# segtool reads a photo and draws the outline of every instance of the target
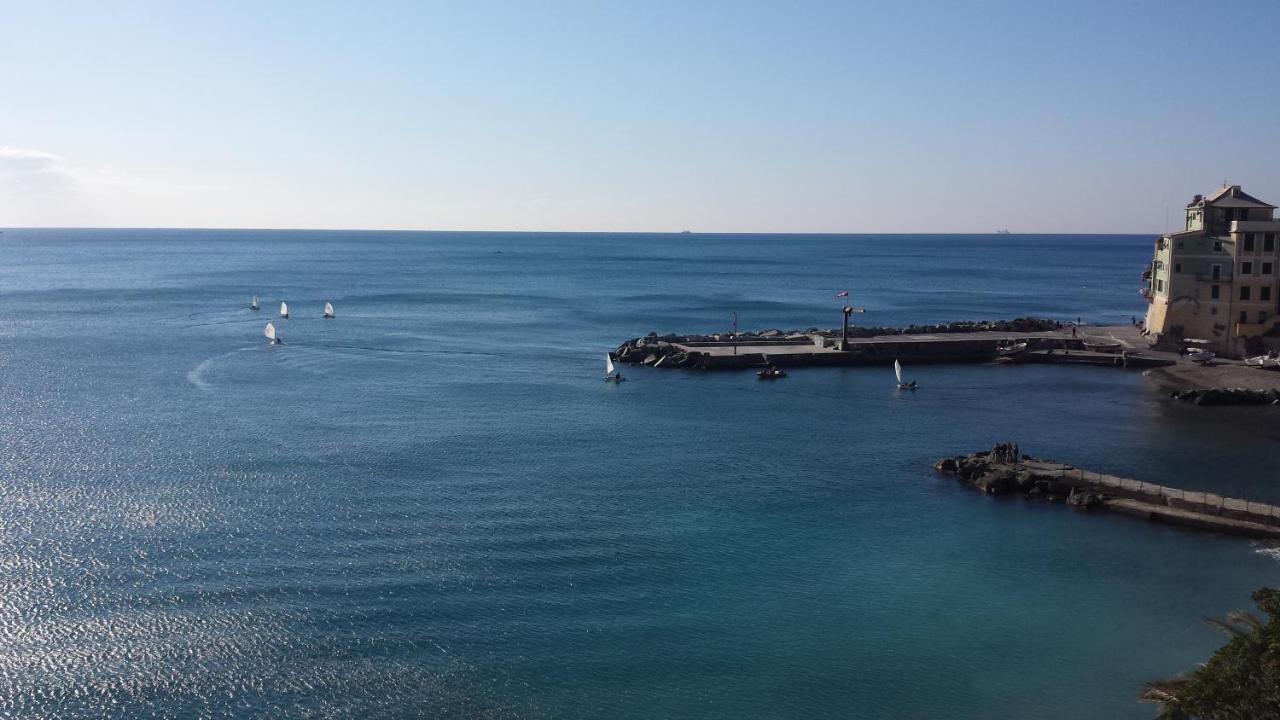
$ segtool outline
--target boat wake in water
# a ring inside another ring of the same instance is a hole
[[[205,376],[209,370],[216,362],[252,348],[238,348],[238,349],[204,360],[186,374],[186,379],[203,392],[213,392],[213,386],[205,380]]]

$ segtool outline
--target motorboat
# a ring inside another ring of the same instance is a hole
[[[769,366],[757,372],[757,378],[764,380],[771,380],[786,377],[786,372],[774,365],[769,365]]]

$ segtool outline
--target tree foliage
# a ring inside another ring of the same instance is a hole
[[[1195,671],[1180,677],[1147,683],[1142,699],[1161,704],[1160,720],[1280,720],[1280,590],[1264,588],[1252,593],[1252,599],[1266,616],[1265,621],[1247,612],[1234,612],[1225,619],[1210,619],[1205,621],[1226,633],[1231,639]]]

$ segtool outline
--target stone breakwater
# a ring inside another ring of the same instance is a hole
[[[736,333],[661,335],[655,332],[623,342],[611,354],[619,362],[669,368],[716,368],[743,367],[764,362],[766,358],[781,365],[822,364],[856,364],[900,357],[926,361],[955,361],[988,359],[993,356],[999,334],[1008,333],[1013,340],[1029,334],[1060,332],[1064,326],[1060,321],[1022,317],[1016,320],[955,322],[946,324],[914,325],[902,328],[851,326],[848,331],[848,339],[860,341],[859,345],[847,351],[833,351],[843,337],[843,330],[812,327],[801,330],[771,329]],[[949,339],[941,350],[922,347],[928,342],[918,336],[945,336]],[[967,347],[954,341],[980,333],[990,334]],[[743,352],[727,357],[712,348],[742,347]],[[913,346],[904,350],[901,345],[907,343]],[[884,352],[877,352],[877,345],[883,346]]]
[[[1084,510],[1103,509],[1196,529],[1262,538],[1280,538],[1280,508],[1269,504],[1170,487],[1093,472],[1024,455],[1016,463],[997,460],[989,451],[940,459],[934,466],[938,472],[955,476],[967,485],[991,495],[1018,496],[1023,498],[1065,503]]]
[[[1280,390],[1257,390],[1242,388],[1210,388],[1208,389],[1190,389],[1170,392],[1170,396],[1175,399],[1192,402],[1199,406],[1236,406],[1259,405],[1280,405]]]

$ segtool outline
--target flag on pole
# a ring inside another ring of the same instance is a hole
[[[844,298],[849,296],[849,292],[847,291],[842,291],[838,293],[837,293],[835,297],[840,298]]]

